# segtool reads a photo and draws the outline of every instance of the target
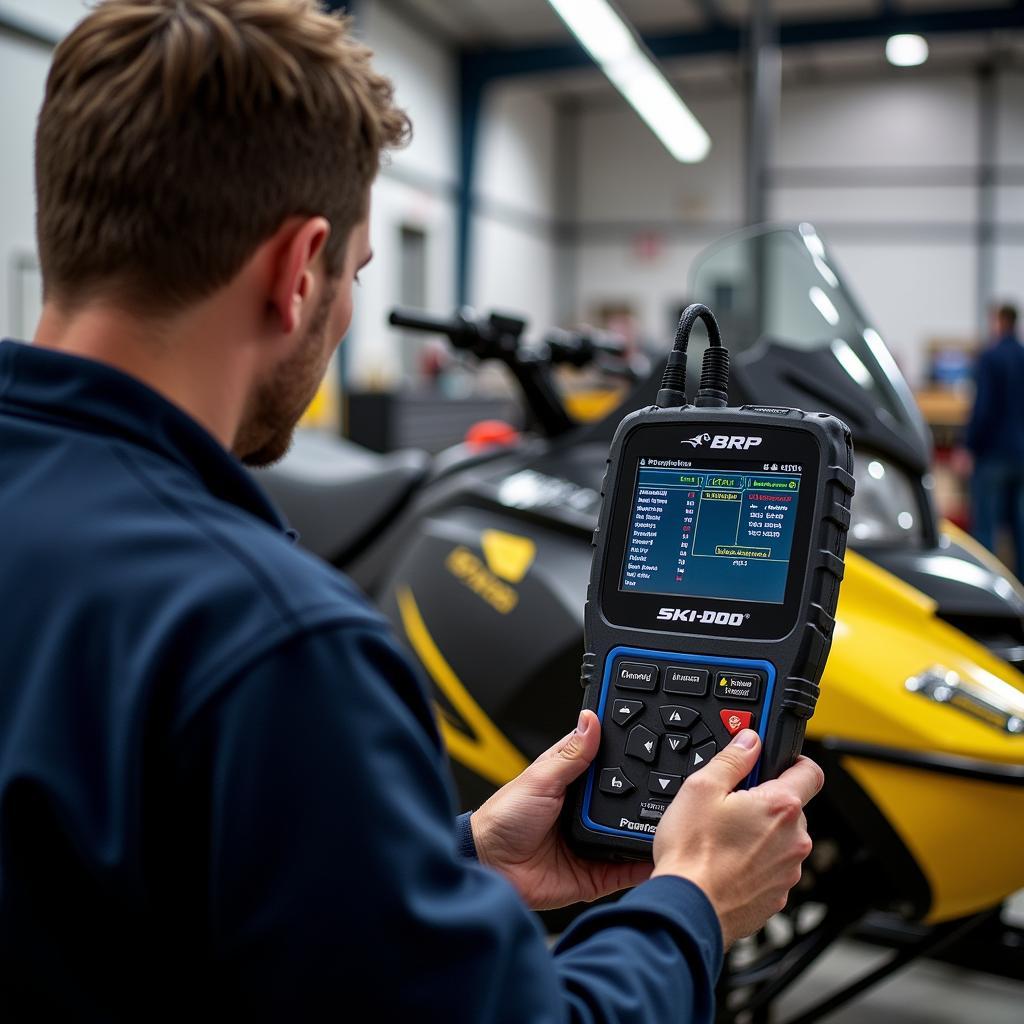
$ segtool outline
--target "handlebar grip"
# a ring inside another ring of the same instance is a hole
[[[613,337],[592,337],[591,340],[595,350],[601,353],[621,358],[627,354],[627,346],[624,341]]]
[[[556,329],[549,332],[545,339],[552,354],[552,361],[556,363],[568,362],[578,366],[586,365],[599,355],[605,355],[620,359],[627,354],[627,344],[615,335],[605,332],[586,329],[577,331]]]
[[[414,310],[396,308],[389,313],[388,323],[394,326],[452,336],[461,330],[463,326],[459,321]]]

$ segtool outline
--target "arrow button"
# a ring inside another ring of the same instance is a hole
[[[624,725],[632,719],[644,709],[644,702],[637,700],[627,700],[617,699],[612,702],[610,718],[619,725]]]
[[[717,752],[717,744],[712,740],[694,748],[691,752],[688,767],[688,774],[691,774],[701,769],[714,757]]]
[[[655,760],[657,752],[657,736],[652,731],[641,725],[637,725],[630,731],[625,748],[627,756],[637,758],[647,763],[651,763]]]
[[[699,712],[692,708],[678,705],[660,706],[660,712],[663,723],[668,727],[679,730],[688,730],[700,718]]]
[[[681,775],[656,772],[650,772],[648,779],[648,789],[653,793],[665,796],[674,796],[679,790],[683,781]]]
[[[665,735],[665,742],[669,750],[673,754],[677,754],[681,755],[686,751],[690,744],[690,737],[685,734],[672,734],[670,733]]]

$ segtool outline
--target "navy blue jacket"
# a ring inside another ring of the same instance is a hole
[[[722,945],[717,920],[704,894],[685,880],[661,877],[578,919],[551,953],[534,919],[507,882],[475,861],[466,817],[457,826],[446,763],[424,688],[382,619],[343,577],[295,547],[277,512],[240,464],[188,416],[141,383],[103,364],[5,341],[0,346],[0,774],[0,1016],[6,1022],[64,1017],[77,1021],[249,1019],[346,1020],[357,1001],[377,1019],[520,1024],[551,1021],[709,1022]]]
[[[978,461],[997,461],[1024,467],[1024,347],[1014,335],[1006,335],[980,355],[975,368],[976,395],[966,434],[966,445]]]

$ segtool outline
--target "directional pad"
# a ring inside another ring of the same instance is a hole
[[[624,725],[644,709],[644,702],[637,700],[631,700],[617,699],[612,702],[610,714],[610,719],[620,725]]]
[[[660,712],[663,723],[669,728],[681,730],[689,730],[700,717],[699,712],[691,708],[677,705],[660,706]]]
[[[667,733],[664,738],[669,751],[674,754],[681,754],[685,752],[690,743],[690,736],[685,734],[677,734]]]
[[[642,725],[637,725],[631,730],[627,739],[625,750],[627,756],[637,758],[645,762],[650,763],[656,759],[657,754],[658,738],[656,734]]]

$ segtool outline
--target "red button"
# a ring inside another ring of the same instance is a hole
[[[752,715],[751,711],[729,710],[721,710],[720,716],[723,723],[730,735],[735,735],[744,728],[750,727]]]

